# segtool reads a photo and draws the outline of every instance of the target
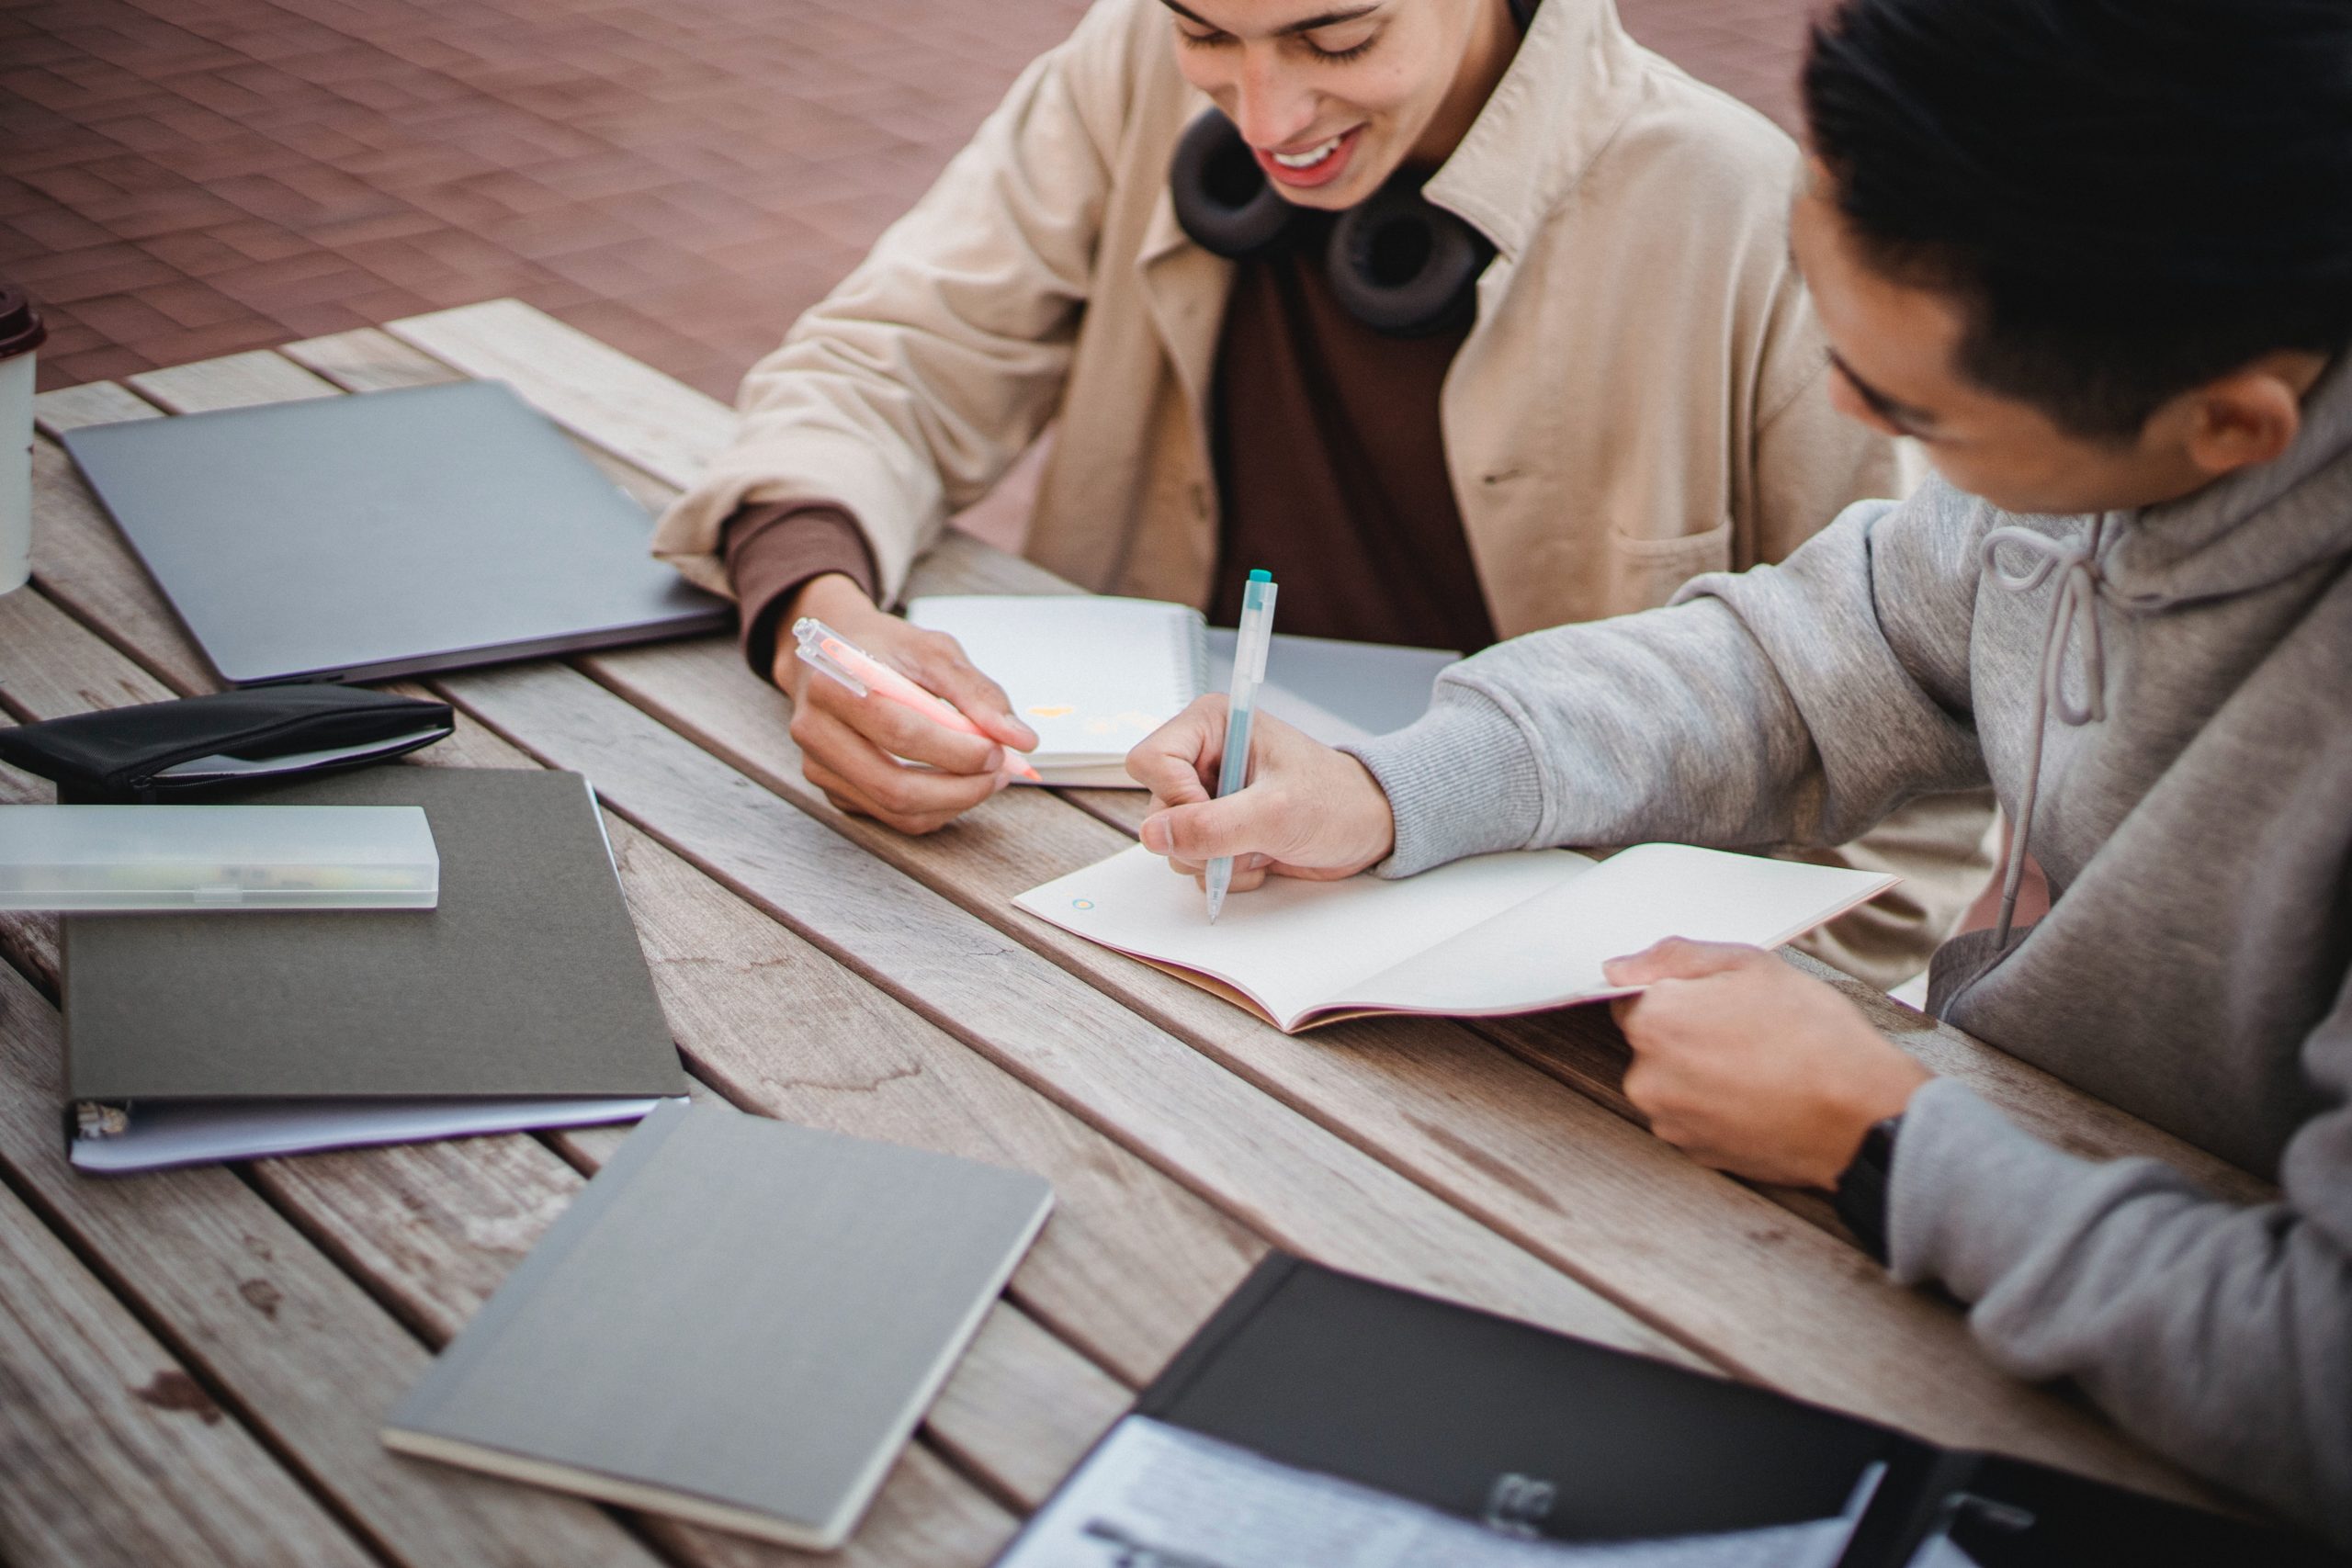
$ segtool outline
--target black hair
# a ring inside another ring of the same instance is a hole
[[[1814,26],[1802,91],[1814,149],[1831,173],[1835,204],[1874,269],[1898,280],[1958,295],[1969,315],[1959,367],[1984,389],[2029,401],[2077,435],[2128,442],[2169,398],[2282,348],[2334,354],[2352,340],[2352,0],[1844,0]]]

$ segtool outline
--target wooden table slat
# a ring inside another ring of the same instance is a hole
[[[388,333],[471,377],[514,383],[543,412],[670,484],[683,488],[734,431],[734,415],[727,406],[642,363],[515,299],[494,300],[389,322]]]
[[[426,1349],[231,1169],[205,1167],[114,1180],[80,1176],[66,1164],[58,1114],[62,1100],[61,1031],[55,1010],[12,968],[0,967],[0,1074],[11,1089],[0,1101],[0,1161],[13,1184],[37,1200],[85,1254],[105,1260],[114,1284],[208,1384],[232,1391],[248,1421],[324,1496],[400,1562],[465,1568],[490,1562],[531,1568],[553,1560],[653,1568],[646,1551],[594,1507],[388,1452],[378,1438],[380,1417],[425,1368]]]
[[[459,1327],[574,1193],[582,1179],[528,1136],[512,1135],[356,1151],[255,1165],[255,1179],[415,1329],[437,1344]],[[974,1348],[973,1363],[992,1387],[1026,1381],[1065,1416],[1059,1428],[1025,1427],[967,1396],[942,1405],[944,1419],[969,1428],[944,1432],[942,1438],[1013,1495],[1042,1451],[1074,1459],[1102,1428],[1103,1374],[1054,1340],[1051,1359],[1035,1354],[1040,1338],[991,1337]],[[155,695],[127,659],[33,594],[0,599],[0,614],[21,633],[8,647],[47,679],[17,688],[37,718],[87,710],[109,689],[141,701]],[[1077,1151],[1066,1163],[1087,1174],[1126,1165],[1191,1207],[1212,1231],[1223,1224],[1211,1211],[1129,1156],[1098,1147]],[[16,948],[30,949],[54,975],[54,920],[44,916],[4,914],[0,931]],[[1248,1267],[1255,1247],[1227,1243],[1227,1274],[1214,1289],[1174,1290],[1172,1298],[1198,1319]],[[435,750],[453,760],[469,748],[477,765],[537,765],[477,729]],[[1153,1303],[1139,1300],[1135,1313],[1119,1312],[1099,1265],[1068,1295],[1090,1305],[1108,1298],[1116,1322],[1154,1322]],[[1162,1324],[1159,1342],[1142,1351],[1155,1367],[1190,1325]],[[1006,1456],[1001,1476],[988,1463],[996,1445],[1018,1436],[1035,1449]],[[990,1364],[1001,1344],[1021,1350],[1020,1374]],[[1116,1226],[1093,1214],[1097,1235]],[[675,872],[699,882],[698,876],[673,862]],[[746,919],[769,924],[738,905]],[[958,1057],[970,1054],[941,1038]]]
[[[0,1559],[24,1568],[149,1565],[198,1560],[273,1568],[368,1568],[375,1561],[133,1317],[11,1191],[0,1187]]]
[[[2151,1486],[2179,1486],[2179,1477],[2076,1404],[2017,1381],[1987,1363],[1950,1303],[1896,1285],[1854,1247],[1792,1217],[1762,1196],[1695,1164],[1612,1111],[1453,1024],[1421,1019],[1364,1020],[1289,1038],[1201,990],[1023,915],[1009,904],[1012,894],[1125,847],[1122,834],[1033,792],[1007,791],[947,835],[914,840],[834,813],[800,774],[783,699],[712,644],[674,644],[590,657],[581,662],[667,725],[1001,930],[1466,1212],[1751,1375],[1800,1395],[1905,1427],[1942,1442],[1999,1449]]]
[[[270,350],[257,350],[126,377],[130,389],[170,412],[186,413],[316,399],[335,395],[335,387]]]

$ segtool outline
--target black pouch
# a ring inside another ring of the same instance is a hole
[[[62,796],[87,802],[142,803],[209,786],[357,766],[388,760],[448,737],[454,728],[449,705],[333,683],[236,690],[188,699],[95,712],[0,730],[0,760],[59,784]]]

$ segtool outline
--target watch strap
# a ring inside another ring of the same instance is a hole
[[[1889,1263],[1888,1209],[1896,1140],[1902,1120],[1899,1114],[1875,1122],[1866,1133],[1854,1157],[1838,1179],[1835,1193],[1835,1208],[1867,1252],[1882,1265]]]

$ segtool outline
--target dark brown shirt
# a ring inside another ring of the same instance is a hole
[[[1221,504],[1219,558],[1207,611],[1213,625],[1236,625],[1248,570],[1266,568],[1281,586],[1279,626],[1292,634],[1478,651],[1496,637],[1451,488],[1439,421],[1439,392],[1467,327],[1418,338],[1388,338],[1350,318],[1334,299],[1322,268],[1328,220],[1302,211],[1283,246],[1238,264],[1223,325],[1211,398],[1212,443]],[[784,604],[799,586],[822,572],[842,571],[873,593],[876,576],[870,553],[848,516],[837,508],[752,506],[738,511],[724,531],[724,559],[742,612],[744,656],[762,677],[770,675]]]
[[[1349,317],[1332,295],[1323,265],[1327,218],[1304,212],[1294,218],[1289,243],[1238,265],[1221,334],[1210,412],[1221,504],[1219,558],[1208,610],[1213,624],[1235,625],[1248,570],[1263,567],[1280,585],[1279,628],[1292,634],[1477,651],[1496,638],[1450,483],[1438,413],[1442,381],[1466,334],[1466,325],[1416,339],[1385,336]]]

